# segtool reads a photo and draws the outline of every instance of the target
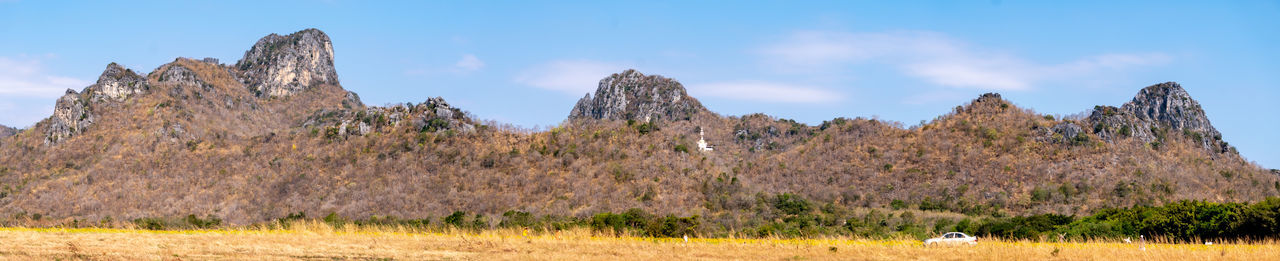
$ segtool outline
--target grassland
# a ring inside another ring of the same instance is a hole
[[[400,228],[351,228],[335,229],[322,223],[298,223],[289,229],[191,230],[168,231],[86,228],[0,228],[0,259],[11,260],[315,260],[597,260],[715,260],[971,260],[1280,260],[1280,245],[1274,242],[1249,244],[1235,243],[1204,245],[1148,243],[1143,250],[1137,243],[1105,242],[1073,242],[1061,243],[983,240],[977,246],[925,248],[916,240],[878,240],[843,238],[779,239],[692,238],[688,239],[650,238],[604,235],[584,229],[532,234],[522,230],[496,230],[474,233],[463,231],[416,232]]]

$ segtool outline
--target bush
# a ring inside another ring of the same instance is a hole
[[[623,213],[617,214],[610,212],[599,213],[593,216],[589,223],[592,228],[598,231],[612,231],[616,233],[622,234],[632,230],[637,230],[642,231],[647,230],[649,215],[641,209],[631,209]]]
[[[138,228],[150,230],[161,230],[166,228],[166,223],[164,220],[157,218],[140,218],[132,221]]]
[[[1050,194],[1049,190],[1042,188],[1035,188],[1031,193],[1031,200],[1034,202],[1044,202],[1050,199]]]
[[[931,198],[927,197],[919,203],[918,209],[926,211],[945,211],[949,209],[945,201],[939,200],[935,200]]]
[[[460,211],[455,211],[450,215],[445,217],[443,220],[444,223],[455,227],[463,227],[465,224],[465,220],[467,216],[466,212]]]
[[[790,215],[796,215],[809,212],[812,208],[810,203],[797,195],[789,193],[784,193],[776,196],[774,202],[774,207],[784,213]]]
[[[654,123],[650,122],[646,122],[646,123],[637,124],[632,126],[641,134],[647,134],[658,130],[658,128]]]
[[[695,215],[690,217],[678,217],[670,215],[659,220],[656,225],[646,231],[648,236],[655,237],[680,237],[688,235],[694,235],[699,227],[700,223],[699,216]]]
[[[184,218],[185,223],[195,228],[202,229],[207,229],[216,227],[222,224],[222,220],[217,217],[209,214],[206,218],[202,219],[194,215],[189,215]]]
[[[1099,210],[1094,215],[1073,222],[1059,231],[1077,238],[1100,238],[1143,235],[1150,237],[1161,236],[1177,241],[1186,242],[1195,242],[1199,240],[1214,240],[1237,239],[1254,240],[1273,239],[1280,234],[1280,222],[1277,221],[1280,216],[1280,198],[1271,197],[1251,205],[1238,203],[1216,203],[1184,200],[1156,207],[1148,206]]]
[[[900,210],[906,208],[906,204],[904,201],[895,199],[891,201],[890,205],[892,209],[896,210]]]
[[[1048,234],[1074,221],[1073,217],[1056,214],[1040,214],[1042,215],[1023,216],[1008,218],[985,219],[974,231],[976,235],[987,236],[996,236],[1004,238],[1021,239],[1036,239],[1043,235]]]
[[[1089,143],[1090,141],[1090,137],[1086,134],[1082,132],[1077,135],[1071,140],[1071,145],[1085,145]]]
[[[339,228],[348,223],[346,219],[339,216],[335,212],[331,212],[322,219],[326,224],[334,227]]]
[[[536,221],[533,217],[529,212],[517,211],[514,210],[506,212],[502,214],[503,219],[499,224],[500,227],[523,227],[527,228],[535,225]]]
[[[208,215],[203,219],[195,215],[188,215],[181,218],[150,217],[135,219],[131,222],[140,229],[154,230],[187,229],[208,229],[217,227],[222,224],[222,220],[216,216]]]
[[[588,223],[593,230],[600,231],[609,231],[620,234],[634,233],[652,237],[679,237],[696,234],[700,227],[700,217],[696,215],[688,217],[679,217],[671,215],[660,217],[653,216],[640,209],[631,209],[618,215],[610,212],[599,213],[593,216]]]
[[[370,217],[367,219],[354,221],[355,224],[359,226],[397,226],[416,229],[426,229],[430,224],[430,220],[425,218],[423,219],[398,219],[393,216],[382,216],[380,217],[375,215]],[[346,223],[345,219],[341,219],[334,214],[334,218],[327,217],[323,220],[331,225],[336,224],[335,227],[342,227]]]

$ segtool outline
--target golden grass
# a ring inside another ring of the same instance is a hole
[[[321,223],[299,222],[287,230],[258,229],[162,231],[88,228],[0,228],[0,259],[37,260],[71,259],[112,260],[244,260],[350,259],[363,260],[599,260],[696,260],[719,259],[742,260],[1095,260],[1280,260],[1280,244],[1216,244],[1211,246],[1179,244],[1147,244],[1144,251],[1138,245],[1115,242],[1045,243],[1024,241],[1012,242],[982,240],[978,246],[924,248],[916,240],[875,240],[840,238],[796,239],[744,239],[726,238],[704,239],[664,239],[604,235],[581,229],[537,234],[513,229],[469,233],[464,231],[416,232],[400,228],[353,228],[335,229]]]

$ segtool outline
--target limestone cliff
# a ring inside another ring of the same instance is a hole
[[[688,95],[683,85],[673,79],[654,75],[647,76],[635,70],[628,70],[608,76],[600,81],[594,96],[588,94],[580,100],[571,111],[569,116],[570,120],[583,119],[629,120],[641,121],[664,120],[686,120],[697,114],[706,110],[700,102]]]
[[[338,80],[333,61],[333,46],[328,36],[319,29],[308,29],[284,36],[271,34],[259,40],[235,66],[243,72],[243,82],[260,97],[278,97],[289,96],[300,91],[323,84],[338,85]]]
[[[137,74],[131,70],[123,67],[115,63],[110,63],[100,76],[95,84],[88,87],[86,92],[90,94],[91,100],[96,102],[105,101],[121,101],[131,96],[147,92],[150,88],[146,78]]]
[[[1201,106],[1178,84],[1173,81],[1144,87],[1133,99],[1120,107],[1096,106],[1087,120],[1093,127],[1092,131],[1104,140],[1111,142],[1123,138],[1136,138],[1145,143],[1162,142],[1163,136],[1171,134],[1186,135],[1206,150],[1221,152],[1232,152],[1231,147],[1222,140],[1221,133],[1213,127]]]

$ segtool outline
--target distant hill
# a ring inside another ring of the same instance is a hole
[[[20,130],[14,128],[3,125],[0,125],[0,138],[2,138],[14,135]]]
[[[214,214],[235,225],[263,221],[298,212],[365,218],[373,215],[411,218],[440,217],[458,210],[495,215],[511,209],[542,214],[582,216],[638,208],[661,214],[699,215],[727,227],[774,216],[759,207],[778,193],[793,193],[818,203],[854,207],[885,207],[896,205],[973,214],[1010,213],[1086,214],[1098,207],[1155,204],[1177,200],[1252,201],[1280,194],[1280,175],[1245,161],[1212,126],[1201,107],[1175,82],[1141,88],[1134,100],[1119,107],[1098,106],[1084,119],[1058,119],[1018,107],[996,94],[986,94],[918,127],[866,118],[837,118],[815,126],[761,114],[723,117],[704,107],[675,80],[629,70],[602,78],[598,88],[571,108],[568,122],[548,131],[534,132],[478,120],[439,97],[383,107],[364,105],[356,94],[342,88],[333,65],[333,42],[320,30],[308,29],[284,36],[272,34],[260,40],[233,66],[215,60],[179,58],[143,75],[112,62],[92,86],[68,92],[57,101],[54,114],[21,133],[0,139],[0,212],[8,216],[35,214],[91,220]],[[701,138],[715,148],[704,152],[695,145]]]

